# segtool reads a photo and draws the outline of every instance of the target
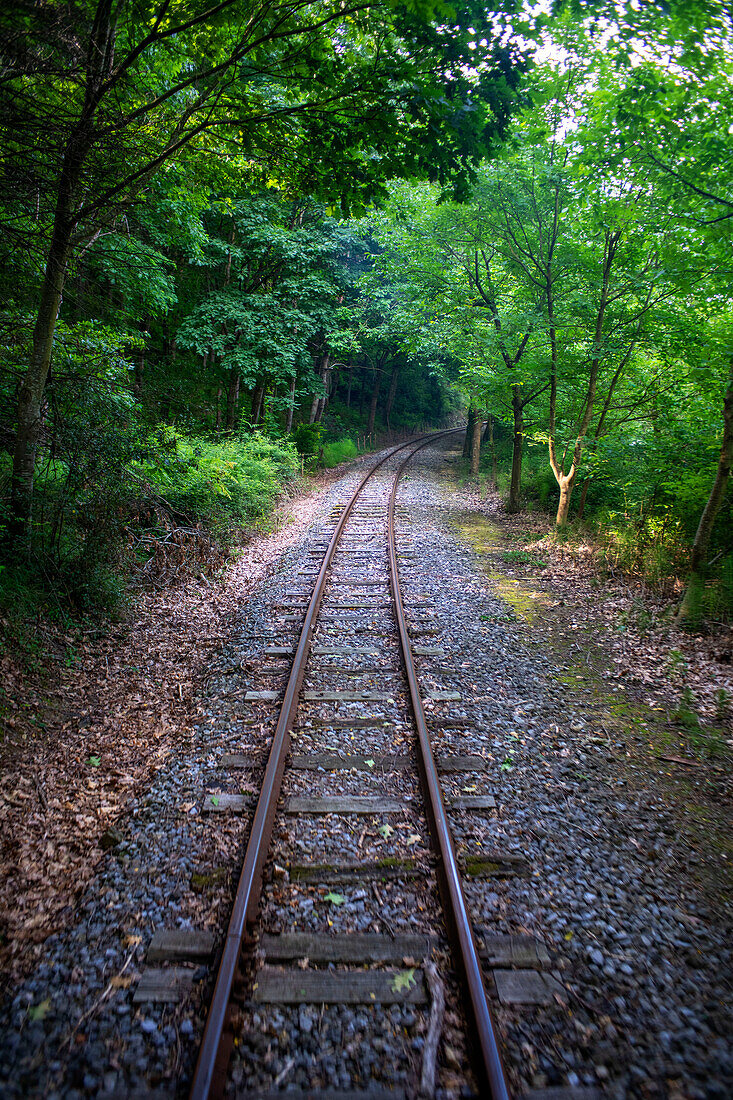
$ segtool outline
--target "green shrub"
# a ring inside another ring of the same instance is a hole
[[[347,437],[334,442],[323,445],[323,465],[327,468],[332,468],[340,463],[357,457],[358,452],[356,445],[353,440]]]
[[[179,522],[202,525],[214,533],[225,536],[233,528],[258,521],[269,512],[284,483],[294,478],[299,468],[296,451],[291,444],[278,442],[257,434],[244,438],[230,438],[222,441],[186,436],[171,427],[158,434],[159,448],[139,467],[144,478],[172,511]]]
[[[299,454],[306,455],[316,455],[320,450],[324,434],[324,427],[320,424],[299,424],[293,432],[291,437]]]
[[[518,563],[536,566],[539,568],[547,568],[547,563],[530,551],[518,550],[507,550],[502,552],[502,558],[505,563]]]

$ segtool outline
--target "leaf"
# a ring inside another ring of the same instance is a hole
[[[345,900],[344,896],[334,891],[330,891],[329,893],[324,896],[324,900],[329,902],[336,906],[340,906]]]
[[[380,834],[383,838],[387,839],[393,834],[394,830],[389,824],[383,824],[378,830]]]
[[[211,800],[212,805],[217,806],[219,805],[219,798],[218,796],[214,796],[212,795],[210,800]]]
[[[112,977],[109,984],[111,989],[127,989],[131,986],[133,979],[131,976],[123,975],[117,975]]]
[[[372,768],[376,765],[374,760],[370,758],[365,760],[365,764],[370,768]]]
[[[406,844],[407,846],[411,846],[419,842],[422,838],[417,834],[413,834],[407,837]]]
[[[565,934],[564,939],[569,942],[573,937],[573,932],[574,931],[570,930]]]
[[[396,993],[409,991],[412,986],[416,984],[416,980],[414,976],[415,972],[414,968],[397,973],[394,978],[391,984],[392,991]]]
[[[37,1005],[32,1007],[28,1011],[28,1018],[31,1020],[43,1020],[48,1013],[51,1007],[51,1002],[50,998],[46,998]]]
[[[87,762],[90,766],[95,767],[99,767],[101,762],[101,757],[97,755],[92,755],[88,758]]]

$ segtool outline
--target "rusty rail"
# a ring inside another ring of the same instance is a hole
[[[273,739],[240,875],[223,951],[190,1092],[191,1100],[205,1100],[224,1095],[227,1069],[233,1037],[230,1025],[230,998],[239,970],[239,963],[248,925],[255,923],[260,898],[263,868],[267,858],[286,759],[290,744],[290,731],[294,722],[312,639],[331,563],[343,530],[360,493],[373,474],[394,455],[412,445],[413,440],[396,447],[371,467],[362,478],[343,511],[327,548],[304,620]],[[421,446],[450,433],[446,431],[432,434]]]
[[[509,1100],[509,1094],[491,1013],[486,996],[481,966],[474,940],[440,785],[415,668],[399,582],[394,521],[395,504],[399,480],[415,453],[432,441],[428,440],[414,449],[396,472],[389,500],[388,523],[390,577],[403,660],[418,734],[419,764],[434,845],[439,855],[438,877],[455,966],[462,980],[466,994],[468,1017],[477,1045],[472,1052],[474,1067],[478,1077],[481,1096],[489,1096],[494,1100]]]

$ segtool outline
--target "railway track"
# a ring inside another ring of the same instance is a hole
[[[505,1077],[451,835],[448,816],[419,687],[409,620],[410,610],[401,591],[395,524],[397,485],[413,455],[435,437],[395,449],[366,473],[338,517],[325,549],[305,611],[259,795],[190,1095],[196,1100],[225,1095],[229,1060],[240,1022],[236,1000],[243,986],[242,955],[259,920],[263,877],[271,851],[273,828],[295,722],[307,722],[307,708],[348,709],[351,704],[396,704],[400,725],[413,729],[414,763],[422,780],[422,805],[408,807],[387,795],[290,798],[288,809],[299,816],[342,811],[359,818],[408,813],[415,845],[429,828],[444,927],[461,990],[471,1067],[480,1095],[502,1100],[508,1096]],[[425,976],[418,967],[385,970],[285,970],[265,963],[254,982],[255,997],[266,1002],[362,998],[380,1003],[423,1000]],[[386,933],[353,934],[339,947],[328,937],[262,935],[265,957],[282,963],[293,956],[324,961],[397,964],[431,954],[431,936],[398,934],[391,925]],[[356,767],[375,769],[380,748],[369,741],[369,718],[357,720],[365,752],[344,757],[332,740],[349,729],[349,718],[333,713],[322,730],[332,752],[294,761],[304,771],[330,764],[333,771]],[[375,679],[391,681],[392,692],[354,690],[342,684]],[[453,978],[441,978],[428,960],[434,1002]],[[289,657],[288,646],[271,647],[270,658]],[[304,691],[305,677],[328,686]],[[353,645],[357,628],[362,642],[371,637],[371,645]],[[386,713],[372,720],[375,726],[391,717]],[[388,822],[381,831],[389,837],[394,829]],[[435,910],[437,899],[433,888],[429,902]],[[374,872],[364,859],[364,877]],[[300,828],[295,816],[290,831]],[[417,650],[429,657],[429,646]],[[356,863],[348,870],[359,876]],[[304,571],[308,581],[315,568]],[[341,896],[331,890],[332,902]],[[426,1065],[424,1075],[435,1071]]]
[[[678,907],[680,869],[646,861],[634,838],[668,836],[658,821],[659,789],[638,793],[626,741],[597,737],[594,714],[584,727],[541,661],[521,651],[505,612],[451,532],[457,501],[443,471],[454,458],[438,449],[424,452],[391,508],[405,617],[453,844],[485,982],[500,1028],[512,1093],[523,1100],[582,1100],[676,1094],[729,1096],[729,1030],[725,1024],[727,942],[688,873],[683,910]],[[407,1100],[431,1093],[438,1100],[491,1095],[478,1040],[472,1035],[460,964],[450,957],[451,925],[441,901],[450,892],[431,838],[431,805],[418,776],[418,735],[400,645],[389,573],[388,496],[407,449],[387,457],[351,510],[322,593],[271,833],[252,883],[250,912],[239,903],[242,937],[224,952],[235,964],[208,1088],[239,1099],[272,1097]],[[327,548],[358,475],[352,470],[330,493],[305,541],[278,560],[269,583],[234,616],[235,628],[196,709],[197,725],[121,825],[122,839],[83,896],[74,926],[49,940],[38,968],[18,989],[4,1021],[0,1092],[18,1100],[33,1095],[171,1100],[190,1084],[226,927],[235,877],[250,833],[282,700]],[[711,1019],[700,1016],[700,977]]]
[[[269,646],[267,675],[276,677],[292,658],[256,806],[191,1091],[193,1100],[225,1095],[232,1052],[254,1024],[244,1006],[250,999],[271,1013],[304,1004],[364,1004],[385,1013],[408,1004],[429,1016],[421,1056],[405,1051],[414,1079],[407,1088],[432,1092],[443,998],[454,1033],[451,1050],[467,1085],[478,1095],[501,1100],[509,1095],[454,846],[439,769],[465,773],[466,786],[479,791],[485,779],[480,758],[435,760],[415,661],[439,658],[439,647],[428,644],[434,632],[427,602],[404,597],[398,571],[410,562],[409,543],[395,537],[397,486],[413,455],[436,437],[394,449],[364,476],[313,554],[312,566],[302,569],[302,584],[280,608],[285,644]],[[302,884],[310,880],[329,887],[325,910],[339,906],[338,884],[351,880],[370,887],[376,903],[371,930],[333,936],[327,916],[323,933],[283,931],[282,914],[302,902]],[[292,858],[300,836],[329,814],[351,859],[302,865]],[[421,912],[385,919],[380,903],[403,877],[421,875]],[[390,860],[374,860],[373,844],[363,845],[366,835],[378,842],[405,837]],[[454,799],[454,809],[485,811],[493,806],[492,794]],[[249,691],[247,700],[255,708],[271,706],[280,690]],[[214,798],[216,811],[244,808],[245,797]],[[263,883],[277,883],[277,901],[262,898]],[[433,692],[430,704],[450,702],[454,692]],[[290,753],[292,730],[309,751]],[[247,767],[248,760],[231,755],[225,762],[230,768]],[[282,787],[287,764],[290,793],[283,806]],[[282,819],[274,847],[273,832],[278,812]],[[290,867],[283,867],[283,850],[291,851]],[[327,793],[336,776],[336,794]]]

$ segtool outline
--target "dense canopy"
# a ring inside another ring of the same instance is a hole
[[[303,0],[297,3],[52,1],[5,6],[2,16],[0,215],[3,293],[0,371],[4,581],[37,592],[59,591],[80,611],[105,608],[140,563],[141,534],[183,525],[225,542],[266,514],[283,483],[306,461],[336,462],[390,429],[411,430],[468,413],[467,459],[472,476],[496,478],[513,511],[534,500],[554,511],[559,528],[582,519],[602,537],[629,541],[629,564],[655,580],[692,578],[681,612],[691,619],[729,614],[733,598],[732,514],[728,475],[733,455],[733,377],[731,288],[733,27],[724,3],[531,6],[506,2],[495,12],[475,3]]]

